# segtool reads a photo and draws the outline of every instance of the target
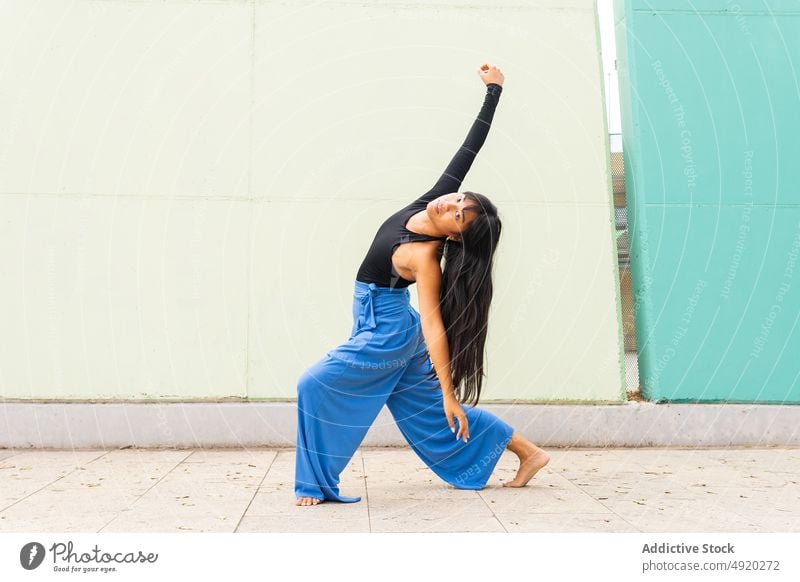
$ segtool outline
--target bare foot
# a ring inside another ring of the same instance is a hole
[[[296,506],[307,506],[316,505],[322,503],[322,499],[311,497],[299,497],[296,502]]]
[[[515,432],[512,439],[509,443],[509,447],[520,459],[520,466],[516,476],[512,481],[503,484],[504,487],[524,487],[536,473],[548,463],[550,459],[549,454],[520,435]]]

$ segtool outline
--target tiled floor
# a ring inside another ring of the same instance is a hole
[[[342,494],[362,496],[362,502],[351,504],[328,502],[312,507],[294,506],[294,449],[113,450],[87,451],[0,450],[0,532],[553,532],[800,532],[800,448],[674,449],[549,449],[551,461],[524,489],[505,489],[500,484],[513,478],[517,465],[516,457],[507,451],[483,491],[458,490],[441,481],[410,449],[360,448],[340,478]]]

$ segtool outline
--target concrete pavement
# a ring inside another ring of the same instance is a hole
[[[501,483],[514,477],[518,459],[506,450],[484,491],[458,490],[440,481],[409,448],[360,448],[342,475],[341,492],[363,498],[356,504],[323,503],[309,508],[293,505],[294,450],[285,448],[56,450],[0,449],[0,532],[548,532],[800,532],[800,447],[726,448],[549,448],[551,462],[523,489],[502,488]]]

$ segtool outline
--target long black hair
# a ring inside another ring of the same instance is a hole
[[[501,232],[501,224],[496,207],[485,195],[467,191],[462,193],[474,204],[463,208],[478,213],[466,231],[461,232],[460,241],[447,240],[443,254],[444,264],[440,297],[440,309],[447,336],[450,358],[451,375],[455,394],[459,402],[474,400],[473,407],[479,401],[484,375],[484,350],[487,333],[488,313],[493,294],[492,275],[493,258]]]

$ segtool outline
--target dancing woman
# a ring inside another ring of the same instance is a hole
[[[296,505],[315,505],[323,501],[356,502],[362,499],[339,494],[339,477],[385,403],[411,448],[439,478],[459,489],[483,489],[506,447],[519,457],[520,467],[514,479],[503,486],[522,487],[549,461],[549,455],[492,413],[476,407],[480,397],[488,314],[493,290],[490,270],[502,227],[495,205],[484,195],[459,188],[487,136],[505,77],[497,67],[484,64],[477,71],[487,89],[482,107],[464,142],[432,189],[388,218],[381,226],[356,276],[353,303],[353,324],[350,338],[304,372],[298,382],[298,422],[295,483]],[[418,284],[419,313],[410,304],[409,284]],[[465,409],[460,404],[472,400],[473,404]]]

